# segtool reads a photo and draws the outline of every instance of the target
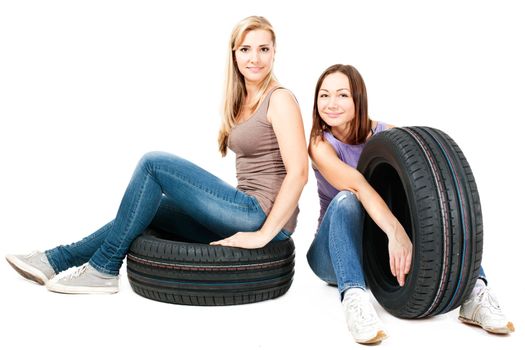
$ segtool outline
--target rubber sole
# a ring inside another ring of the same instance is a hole
[[[459,316],[458,318],[461,322],[482,328],[486,331],[493,334],[501,334],[499,335],[509,334],[515,331],[515,328],[512,322],[508,322],[505,327],[491,328],[493,327],[483,327],[479,322]]]
[[[16,257],[11,255],[6,256],[7,261],[13,268],[13,269],[26,279],[34,282],[40,285],[44,285],[48,282],[48,278],[42,272],[27,264],[22,261]]]
[[[382,330],[377,332],[376,336],[370,339],[362,341],[358,341],[356,340],[357,343],[364,344],[375,344],[380,343],[380,342],[388,337],[386,333]]]
[[[52,292],[64,294],[114,294],[119,291],[118,287],[116,288],[102,287],[80,287],[64,286],[58,285],[55,283],[51,282],[47,284],[47,289]]]

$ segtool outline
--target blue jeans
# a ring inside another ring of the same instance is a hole
[[[348,288],[366,288],[362,259],[362,245],[364,214],[364,210],[354,193],[347,191],[341,191],[331,201],[322,219],[315,237],[307,254],[307,259],[311,268],[318,277],[330,284],[337,284],[341,297]]]
[[[196,242],[207,243],[227,237],[240,231],[252,232],[258,230],[266,220],[266,215],[255,198],[240,191],[194,164],[174,155],[160,152],[152,152],[145,155],[140,161],[125,192],[115,219],[80,241],[64,246],[59,246],[45,252],[49,261],[56,273],[87,262],[100,272],[117,275],[129,248],[134,239],[138,236],[149,226],[166,232],[173,233],[174,239],[180,238]],[[283,240],[290,237],[290,233],[281,230],[273,240]]]
[[[319,278],[330,284],[337,285],[341,298],[346,290],[350,288],[359,288],[366,289],[362,258],[363,252],[362,246],[364,215],[364,209],[354,193],[347,191],[341,191],[331,201],[322,219],[315,237],[307,254],[307,259],[311,268]],[[486,281],[486,277],[482,267],[479,277]]]

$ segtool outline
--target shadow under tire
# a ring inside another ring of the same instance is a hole
[[[364,266],[367,283],[378,302],[390,313],[401,318],[421,318],[445,313],[458,307],[468,297],[479,275],[482,255],[483,235],[482,214],[479,196],[472,171],[460,148],[448,135],[439,130],[427,127],[405,127],[391,129],[376,135],[366,144],[358,164],[358,169],[384,200],[406,230],[413,244],[412,265],[404,287],[400,287],[390,271],[387,237],[368,215],[365,220],[363,243]]]
[[[188,305],[213,306],[234,305],[258,302],[279,297],[287,292],[293,282],[295,247],[292,239],[272,242],[259,249],[244,249],[170,240],[169,235],[149,228],[133,242],[127,256],[127,274],[131,287],[137,294],[150,299],[163,302]]]

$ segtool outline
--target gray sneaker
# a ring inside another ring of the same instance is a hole
[[[77,268],[72,274],[50,281],[46,286],[50,291],[69,294],[111,294],[119,291],[119,281],[118,276],[116,276],[100,272],[87,263]]]
[[[55,272],[49,262],[45,253],[39,251],[35,251],[27,255],[8,255],[5,257],[8,263],[21,275],[27,279],[35,282],[41,285],[44,285],[55,276]]]

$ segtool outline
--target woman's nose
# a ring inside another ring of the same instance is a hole
[[[338,105],[337,106],[336,99],[334,97],[330,97],[332,98],[329,98],[327,107],[330,109],[337,109]]]
[[[257,63],[258,61],[259,56],[257,52],[253,52],[251,55],[250,60],[253,63]]]

